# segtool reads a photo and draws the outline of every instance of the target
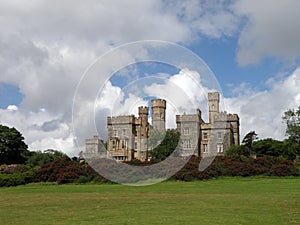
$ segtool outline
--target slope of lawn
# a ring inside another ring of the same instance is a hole
[[[136,224],[201,224],[210,225],[226,224],[231,225],[244,224],[261,225],[272,224],[300,224],[300,178],[280,178],[252,177],[250,178],[223,178],[206,181],[183,182],[169,181],[150,186],[135,187],[112,184],[57,185],[51,184],[33,184],[22,186],[6,188],[0,188],[0,224],[26,225],[39,224]]]

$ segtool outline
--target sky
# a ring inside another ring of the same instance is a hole
[[[281,140],[285,138],[285,126],[281,118],[285,110],[300,106],[300,44],[299,14],[300,0],[237,0],[161,1],[157,0],[145,1],[133,0],[121,1],[107,0],[73,1],[41,0],[22,1],[14,0],[8,1],[0,0],[0,124],[17,128],[23,135],[30,150],[58,149],[70,155],[77,155],[85,139],[98,134],[101,138],[106,139],[106,119],[107,115],[136,114],[138,105],[146,105],[152,97],[159,97],[168,99],[167,126],[175,127],[174,117],[175,113],[192,112],[195,107],[200,108],[204,118],[207,118],[207,105],[206,92],[214,90],[205,83],[207,76],[213,77],[218,83],[223,96],[222,103],[227,112],[239,114],[242,137],[250,131],[255,130],[259,138],[272,138]],[[123,63],[132,58],[138,59],[150,56],[146,48],[132,56],[124,51],[112,60],[108,60],[107,53],[127,44],[145,40],[157,40],[182,46],[203,60],[203,65],[210,69],[210,73],[198,71],[188,66],[176,67],[162,63],[136,63],[113,72],[112,68]],[[97,72],[99,76],[86,80],[84,76],[98,59],[104,63],[103,73]],[[110,74],[110,79],[103,80],[106,73]],[[93,122],[88,119],[91,115],[95,116]],[[74,112],[74,105],[78,107]]]

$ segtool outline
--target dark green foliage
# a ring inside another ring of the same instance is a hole
[[[180,133],[175,130],[167,130],[163,140],[162,140],[160,144],[150,151],[149,150],[149,154],[153,159],[162,160],[166,159],[169,155],[170,156],[177,146],[180,138]]]
[[[283,141],[283,148],[282,153],[281,155],[286,158],[292,160],[296,159],[297,155],[299,158],[300,154],[300,145],[299,143],[294,141],[290,139],[287,139]]]
[[[24,155],[26,154],[28,146],[24,143],[24,138],[20,132],[14,128],[10,128],[6,126],[0,125],[0,165],[3,164],[21,164],[25,162],[25,158]]]
[[[253,154],[252,147],[254,141],[258,139],[257,134],[256,135],[255,131],[250,131],[252,132],[247,133],[244,138],[243,137],[242,144],[245,146],[244,150],[244,154],[242,155],[249,157]]]
[[[247,155],[247,151],[245,146],[243,145],[234,145],[230,147],[230,149],[229,147],[225,153],[226,156],[238,156],[245,155],[243,156]]]
[[[27,166],[23,165],[4,165],[0,167],[0,187],[4,187],[15,186],[30,183],[35,181],[35,174],[34,170]]]
[[[259,140],[253,143],[252,149],[254,153],[258,156],[268,155],[271,156],[278,156],[283,155],[283,152],[284,146],[282,141],[275,140],[270,138],[266,138],[268,139]]]
[[[39,151],[35,152],[30,152],[30,156],[28,156],[28,158],[26,162],[26,164],[30,165],[32,167],[39,166],[39,167],[45,164],[53,161],[57,159],[63,158],[67,158],[69,157],[65,154],[61,152],[56,150],[49,149],[43,152]]]

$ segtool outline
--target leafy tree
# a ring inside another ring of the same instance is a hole
[[[228,149],[227,150],[225,153],[226,156],[236,156],[234,155],[250,157],[253,152],[252,150],[253,142],[253,141],[257,139],[257,134],[254,132],[256,131],[252,131],[247,134],[246,134],[244,138],[243,137],[242,145],[232,146]]]
[[[65,154],[61,152],[56,150],[48,149],[43,152],[39,151],[34,152],[30,152],[30,155],[25,163],[33,167],[37,166],[41,166],[45,164],[53,161],[57,159],[66,158],[68,158],[69,157]]]
[[[158,146],[157,146],[153,149],[149,151],[149,154],[152,158],[160,160],[164,160],[165,159],[174,151],[178,144],[180,137],[180,133],[175,130],[167,130],[164,138]]]
[[[259,157],[265,155],[274,156],[278,157],[283,155],[283,150],[284,146],[282,141],[275,140],[271,138],[266,138],[268,139],[259,140],[253,143],[252,148],[253,153],[254,153]]]
[[[288,135],[291,140],[296,142],[300,143],[300,107],[299,105],[298,109],[290,109],[285,112],[282,118],[285,123],[286,123],[287,127],[286,131],[286,135]]]
[[[225,156],[236,156],[247,155],[247,151],[245,146],[243,145],[234,145],[230,147],[229,147],[225,153]]]
[[[252,153],[252,147],[253,141],[258,139],[257,134],[256,135],[255,131],[250,131],[250,132],[246,134],[242,141],[242,143],[246,148],[245,156],[250,156]]]
[[[14,128],[10,128],[6,126],[0,125],[0,164],[21,164],[25,162],[25,158],[24,156],[28,150],[27,151],[28,146],[24,143],[24,138],[20,132],[16,129]]]
[[[163,140],[166,134],[166,132],[165,131],[161,131],[154,129],[152,129],[151,132],[151,134],[148,139],[147,142],[148,149],[152,149],[151,150],[158,146]]]
[[[300,148],[299,143],[296,142],[291,139],[287,139],[283,141],[282,153],[281,154],[283,157],[292,160],[294,160],[298,157],[296,156],[300,156]]]

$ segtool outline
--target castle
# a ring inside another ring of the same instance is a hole
[[[118,161],[129,161],[136,159],[143,161],[148,160],[149,143],[148,140],[153,131],[162,133],[166,131],[166,101],[162,99],[155,99],[151,101],[151,112],[152,124],[148,123],[149,108],[144,106],[138,107],[138,117],[131,115],[111,117],[107,117],[108,140],[107,141],[107,151],[102,151],[103,144],[97,136],[86,140],[86,155],[103,154]],[[176,119],[177,131],[180,132],[182,142],[179,143],[181,151],[181,156],[188,156],[194,154],[203,157],[214,155],[223,155],[228,148],[233,145],[239,145],[240,140],[239,127],[239,118],[237,114],[228,114],[225,112],[220,112],[219,108],[220,96],[218,92],[212,92],[208,94],[209,121],[207,124],[202,118],[200,109],[197,109],[195,114],[188,114],[176,115]]]

